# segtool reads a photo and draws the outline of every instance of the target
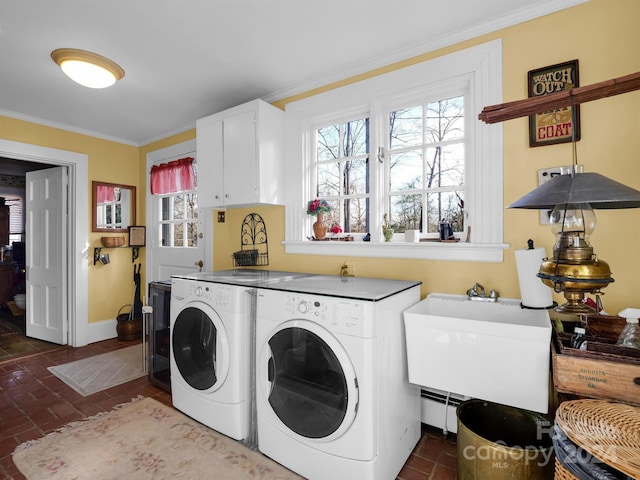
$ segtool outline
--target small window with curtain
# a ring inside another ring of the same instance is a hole
[[[160,203],[159,236],[160,234],[159,244],[164,247],[188,248],[197,246],[198,234],[196,163],[192,157],[187,157],[181,159],[153,166],[151,170],[151,194],[157,197]]]

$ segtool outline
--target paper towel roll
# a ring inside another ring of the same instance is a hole
[[[526,249],[516,250],[515,253],[522,303],[524,307],[541,308],[549,307],[553,304],[551,288],[543,284],[541,279],[536,276],[538,272],[542,261],[546,256],[544,248],[534,248],[532,249]]]

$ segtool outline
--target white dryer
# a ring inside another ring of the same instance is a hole
[[[402,312],[420,300],[419,282],[411,282],[319,275],[267,286],[257,291],[256,346],[256,401],[259,451],[310,480],[337,480],[346,479],[389,480],[397,476],[420,437],[420,416],[419,389],[408,382]]]
[[[170,337],[171,341],[170,362],[172,401],[175,407],[192,418],[234,439],[243,440],[250,435],[251,404],[248,400],[252,388],[250,376],[250,321],[252,317],[255,292],[254,288],[220,284],[173,277],[172,282],[170,316]]]
[[[255,436],[254,372],[255,356],[255,292],[258,285],[290,280],[305,275],[298,273],[244,269],[216,271],[174,275],[172,281],[170,312],[170,374],[173,405],[184,413],[207,426],[254,448],[258,445]]]

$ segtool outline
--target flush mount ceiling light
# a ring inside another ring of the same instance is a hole
[[[112,60],[91,52],[77,49],[65,48],[54,50],[51,54],[52,58],[69,78],[82,85],[91,88],[105,88],[111,86],[118,80],[124,77],[125,73],[123,69]]]

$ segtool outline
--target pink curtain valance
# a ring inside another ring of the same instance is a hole
[[[164,194],[168,194],[194,190],[196,187],[196,181],[193,166],[194,157],[186,157],[181,159],[162,164],[152,166],[151,171],[151,178],[150,182],[151,194],[159,195]]]
[[[97,203],[101,204],[102,203],[108,203],[115,202],[117,198],[116,191],[116,187],[107,186],[101,185],[97,185]]]

